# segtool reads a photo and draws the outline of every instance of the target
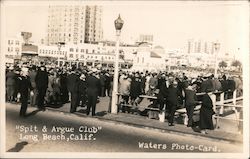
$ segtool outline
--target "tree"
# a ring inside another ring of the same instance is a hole
[[[240,61],[236,60],[234,60],[231,65],[231,66],[238,67],[240,68],[242,65]]]
[[[221,61],[219,64],[219,67],[222,68],[226,68],[227,67],[227,63],[225,61]]]

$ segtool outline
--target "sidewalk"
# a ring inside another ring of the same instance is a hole
[[[136,115],[125,113],[111,114],[107,112],[108,109],[105,103],[109,102],[109,98],[103,98],[100,103],[97,104],[96,112],[97,116],[93,117],[100,120],[104,120],[118,124],[123,124],[131,126],[133,126],[146,129],[151,129],[157,131],[182,135],[189,137],[190,135],[198,137],[211,139],[220,141],[233,142],[240,142],[240,144],[243,140],[243,135],[236,132],[235,133],[223,131],[225,129],[217,129],[209,131],[208,130],[208,134],[201,134],[197,129],[188,127],[182,124],[175,124],[175,126],[168,126],[168,122],[161,122],[158,120],[153,119],[149,119],[145,116]],[[58,111],[69,114],[70,104],[68,103],[63,106],[64,107],[58,108],[52,108],[48,107],[47,106],[48,110],[54,111]],[[79,109],[75,114],[79,116],[87,117],[84,108],[79,108]],[[90,117],[92,116],[87,116]]]

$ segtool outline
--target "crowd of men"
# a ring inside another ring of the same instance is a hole
[[[95,115],[95,109],[98,97],[110,96],[111,92],[111,87],[113,78],[108,71],[102,71],[95,69],[80,68],[76,68],[76,66],[69,67],[55,68],[47,67],[43,64],[39,66],[31,65],[27,65],[25,64],[20,67],[18,65],[7,67],[6,72],[6,101],[11,102],[18,102],[20,99],[21,107],[20,116],[25,116],[26,111],[28,102],[33,106],[37,106],[40,110],[44,111],[46,105],[62,105],[70,101],[71,103],[70,111],[71,113],[75,112],[78,106],[87,106],[87,116],[90,112],[90,108],[93,116]]]
[[[36,105],[40,110],[44,111],[46,105],[62,105],[70,101],[71,103],[70,112],[72,113],[76,111],[78,106],[82,107],[87,106],[87,115],[89,115],[91,110],[91,115],[94,116],[97,102],[99,97],[111,96],[113,75],[109,70],[99,70],[95,68],[88,69],[87,67],[78,68],[75,66],[69,67],[46,67],[43,63],[39,66],[22,64],[24,65],[11,65],[6,68],[6,101],[11,102],[18,102],[20,99],[21,105],[20,116],[25,116],[28,104],[35,106]],[[157,100],[152,101],[153,105],[161,110],[166,106],[166,110],[168,113],[168,121],[170,126],[174,126],[174,114],[178,106],[185,105],[189,119],[188,126],[192,126],[193,124],[192,118],[195,105],[196,105],[198,100],[203,101],[207,107],[205,115],[214,113],[211,108],[212,103],[210,98],[206,96],[201,99],[197,99],[196,93],[201,92],[209,92],[220,91],[225,92],[225,98],[230,98],[232,92],[237,88],[238,96],[242,95],[242,81],[241,77],[233,77],[224,75],[216,78],[213,74],[200,76],[199,73],[196,78],[191,78],[183,72],[179,72],[175,73],[171,72],[137,72],[119,71],[119,89],[118,91],[121,96],[120,103],[136,106],[140,103],[142,99],[140,95],[156,96]],[[201,115],[203,109],[201,109]]]

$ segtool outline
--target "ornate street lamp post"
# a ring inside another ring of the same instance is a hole
[[[121,18],[119,14],[119,17],[114,21],[116,32],[116,44],[115,61],[115,66],[113,82],[113,86],[111,106],[111,113],[112,113],[116,114],[117,112],[118,93],[118,75],[119,67],[118,69],[119,61],[119,50],[120,38],[121,30],[123,26],[124,22]]]
[[[214,42],[215,54],[215,65],[214,76],[217,77],[217,76],[218,72],[217,74],[218,66],[218,55],[220,47],[220,43],[216,42],[215,44]]]

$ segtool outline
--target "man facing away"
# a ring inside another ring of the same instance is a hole
[[[46,70],[45,66],[41,66],[37,73],[35,80],[36,85],[38,93],[37,98],[37,103],[39,110],[41,110],[45,111],[44,103],[44,99],[48,85],[48,74]]]
[[[67,86],[69,93],[70,91],[71,97],[71,102],[70,113],[72,113],[76,112],[77,107],[79,103],[78,102],[78,86],[80,78],[79,77],[76,73],[75,70],[75,68],[72,68],[71,73],[68,75],[67,80]]]
[[[87,89],[86,91],[88,100],[87,109],[87,115],[89,115],[90,111],[91,108],[92,110],[92,116],[95,116],[95,112],[97,100],[98,95],[100,87],[101,87],[100,81],[101,80],[96,77],[96,70],[93,70],[93,73],[90,72],[90,74],[87,78],[86,81],[87,85]]]

